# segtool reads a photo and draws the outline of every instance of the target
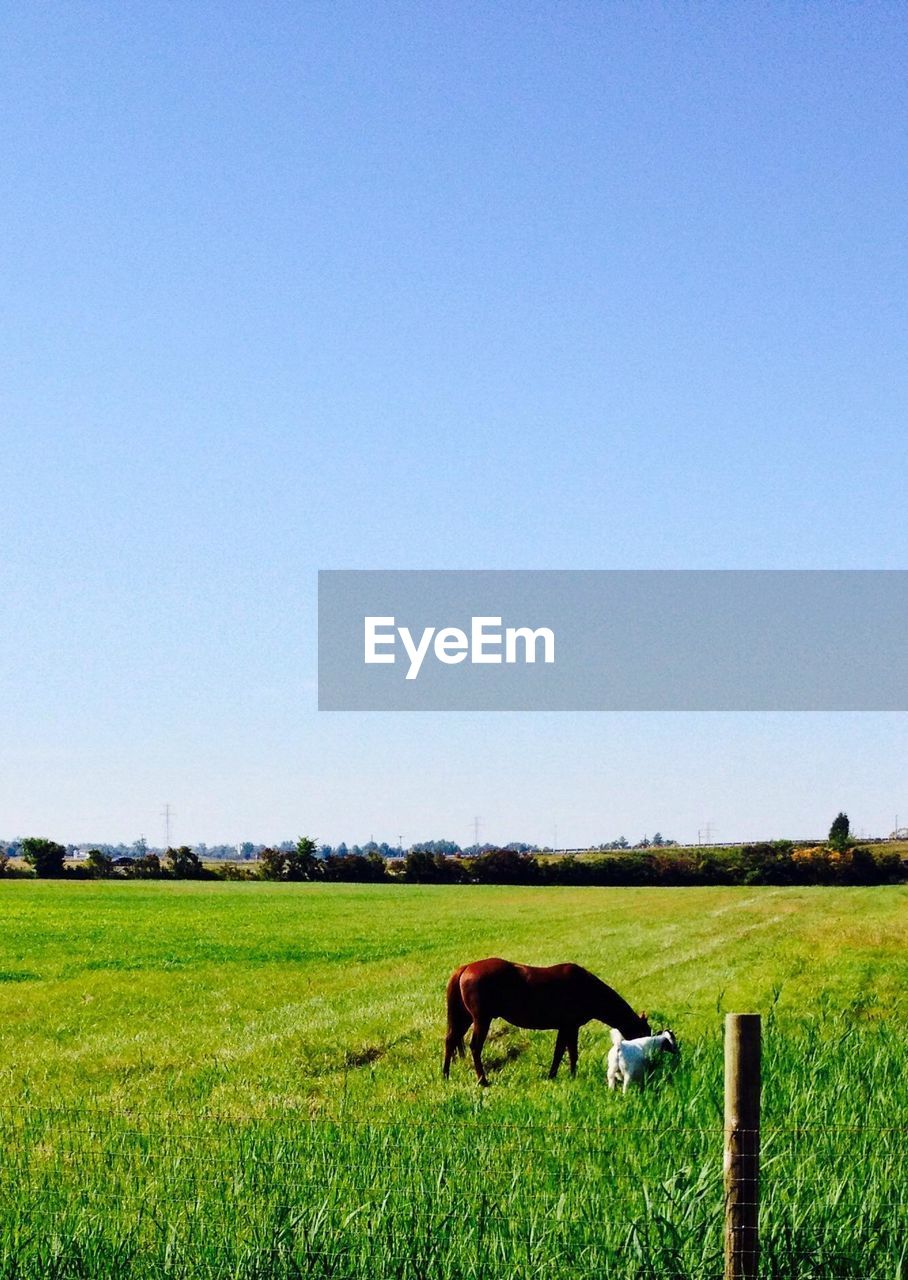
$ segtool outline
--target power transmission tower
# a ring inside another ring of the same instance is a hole
[[[165,848],[171,848],[171,820],[173,812],[169,803],[166,803],[161,815],[165,822]]]
[[[481,820],[480,816],[474,816],[473,822],[474,836],[474,845],[478,847],[479,843],[479,835]]]

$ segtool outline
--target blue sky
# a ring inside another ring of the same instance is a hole
[[[656,830],[688,839],[709,820],[720,837],[822,832],[841,806],[868,832],[908,820],[908,717],[896,715],[319,715],[315,710],[315,587],[318,568],[906,567],[906,66],[908,25],[899,4],[170,4],[12,3],[0,21],[3,281],[0,578],[5,619],[0,642],[0,834],[161,841],[163,802],[170,801],[179,840],[283,839],[305,830],[329,840],[471,838],[475,813],[483,836],[575,844]]]

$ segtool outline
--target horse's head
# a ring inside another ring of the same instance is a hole
[[[652,1032],[645,1010],[635,1015],[623,1025],[619,1025],[619,1029],[624,1039],[635,1039],[650,1036]]]

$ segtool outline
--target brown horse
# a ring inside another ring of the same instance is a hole
[[[539,968],[491,958],[465,965],[453,973],[446,988],[448,1021],[443,1072],[447,1079],[453,1055],[464,1055],[464,1035],[472,1023],[471,1050],[476,1074],[481,1085],[489,1085],[480,1055],[492,1020],[498,1016],[521,1028],[558,1030],[549,1077],[554,1078],[566,1050],[569,1056],[571,1074],[576,1074],[579,1028],[594,1018],[618,1029],[626,1040],[651,1034],[645,1013],[638,1014],[615,991],[585,969],[572,963]]]

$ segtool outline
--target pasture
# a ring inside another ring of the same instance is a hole
[[[705,1280],[721,1275],[722,1011],[755,1010],[764,1013],[764,1273],[767,1277],[895,1280],[908,1274],[908,1035],[908,889],[603,889],[37,881],[0,882],[0,1280],[90,1277],[138,1280],[287,1280],[291,1277],[503,1280],[507,1277]],[[441,1080],[445,981],[457,965],[492,953],[540,965],[571,959],[586,965],[679,1038],[681,1053],[644,1092],[623,1097],[606,1091],[607,1028],[593,1023],[581,1032],[578,1078],[546,1079],[555,1033],[494,1028],[485,1055],[493,1087],[480,1091],[466,1060]]]

